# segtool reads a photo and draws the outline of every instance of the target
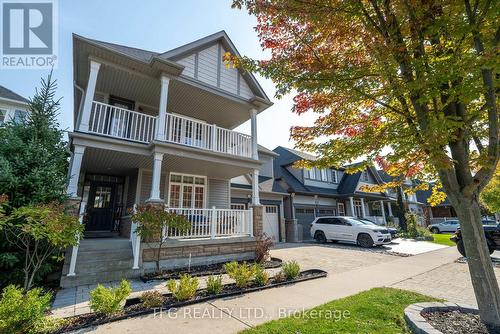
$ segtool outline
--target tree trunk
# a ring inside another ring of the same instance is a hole
[[[404,195],[403,190],[401,186],[397,186],[397,195],[398,213],[399,225],[402,231],[407,231],[407,226],[405,214],[407,213],[406,206],[404,202]]]
[[[474,197],[468,198],[458,198],[456,203],[450,198],[459,218],[465,250],[473,287],[480,312],[481,321],[488,326],[500,328],[500,291],[488,250],[485,235],[482,225],[480,208],[477,193]]]

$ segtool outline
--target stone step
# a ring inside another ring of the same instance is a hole
[[[110,239],[81,239],[79,247],[79,251],[83,251],[108,250],[113,250],[126,249],[131,247],[131,243],[130,243],[129,239],[121,238],[112,238]]]
[[[133,264],[133,258],[130,258],[122,260],[112,260],[114,261],[105,260],[85,261],[85,262],[77,260],[75,271],[82,273],[88,273],[109,271],[122,270],[126,270],[132,268]],[[67,273],[69,269],[69,264],[63,267],[63,273]]]
[[[117,250],[107,250],[85,251],[78,251],[77,258],[77,262],[86,262],[100,260],[114,261],[119,260],[124,260],[132,258],[133,254],[130,246],[129,249]]]
[[[62,276],[60,284],[62,288],[67,288],[82,285],[95,284],[99,283],[104,284],[113,281],[118,281],[122,279],[133,278],[138,278],[140,275],[140,269],[134,270],[130,268],[126,270],[120,270],[99,272],[89,273],[83,273],[79,274],[77,271],[75,276]]]

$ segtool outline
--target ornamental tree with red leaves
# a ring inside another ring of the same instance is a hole
[[[482,321],[489,326],[500,326],[500,293],[482,229],[479,196],[492,177],[499,160],[499,141],[498,88],[499,68],[498,43],[500,39],[499,20],[500,2],[488,0],[445,0],[439,1],[407,0],[233,0],[233,7],[244,8],[257,17],[256,29],[263,48],[270,51],[271,57],[264,61],[225,55],[228,64],[261,74],[276,83],[278,98],[291,92],[295,94],[293,112],[300,114],[308,112],[317,113],[318,117],[312,126],[296,126],[290,130],[298,148],[316,153],[321,158],[313,162],[303,162],[304,166],[335,167],[363,157],[368,161],[375,159],[398,183],[409,177],[439,181],[459,217],[474,289]],[[367,166],[360,164],[358,170]]]

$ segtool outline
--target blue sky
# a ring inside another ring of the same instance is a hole
[[[242,55],[262,59],[267,55],[261,50],[256,33],[253,28],[256,24],[255,18],[250,16],[244,10],[231,9],[231,1],[223,0],[185,0],[181,1],[95,0],[59,0],[59,66],[53,73],[58,82],[58,96],[63,97],[60,119],[61,128],[72,130],[73,87],[72,68],[72,32],[91,38],[160,52],[168,50],[221,30],[226,31]],[[258,142],[272,149],[278,145],[293,147],[293,143],[289,142],[289,128],[293,125],[304,125],[311,121],[311,116],[305,115],[299,117],[291,113],[292,95],[279,100],[274,98],[274,86],[271,81],[258,78],[266,93],[272,98],[274,105],[259,115],[258,122]],[[47,70],[0,70],[0,84],[26,97],[32,96],[40,78],[48,74]],[[237,129],[242,132],[250,133],[248,121]]]

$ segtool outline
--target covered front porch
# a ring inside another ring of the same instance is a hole
[[[391,205],[392,200],[388,197],[376,194],[364,193],[366,194],[356,194],[356,196],[351,196],[347,198],[347,204],[349,208],[349,214],[356,217],[370,220],[379,225],[386,225],[389,220],[394,218]]]

